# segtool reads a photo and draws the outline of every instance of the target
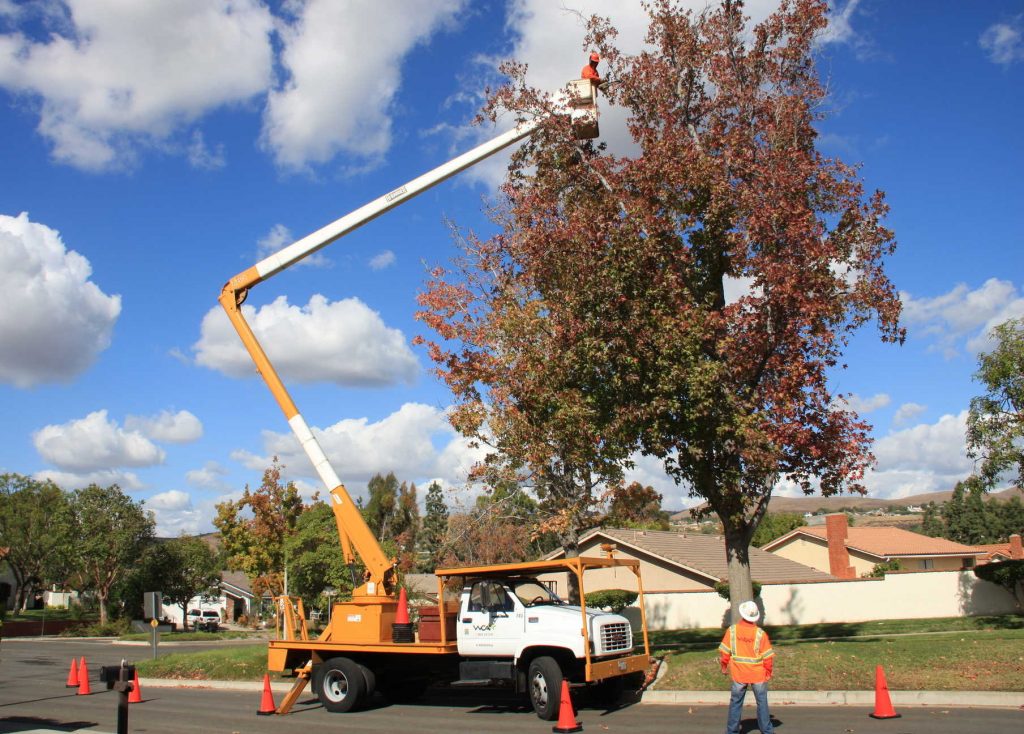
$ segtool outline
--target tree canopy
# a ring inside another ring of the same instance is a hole
[[[625,109],[632,150],[613,153],[601,145],[574,140],[571,121],[554,115],[516,152],[492,217],[502,232],[488,239],[461,236],[462,256],[451,268],[435,270],[423,296],[421,317],[440,337],[429,345],[437,370],[455,394],[454,427],[493,449],[483,469],[504,468],[562,508],[561,541],[571,546],[592,509],[597,486],[614,483],[636,448],[663,459],[666,471],[719,516],[724,526],[733,604],[752,595],[747,548],[776,482],[785,479],[807,492],[863,491],[860,480],[871,462],[869,427],[828,385],[853,332],[874,321],[884,342],[901,341],[900,301],[883,268],[896,243],[883,222],[888,210],[882,192],[867,193],[856,169],[815,148],[826,95],[815,68],[815,41],[827,24],[824,0],[787,0],[763,22],[749,29],[741,2],[726,1],[696,13],[668,0],[650,0],[645,50],[632,56],[619,50],[611,23],[592,16],[586,41],[607,63],[606,103]],[[552,109],[551,97],[526,85],[523,65],[504,66],[511,82],[490,96],[483,116],[537,117]]]

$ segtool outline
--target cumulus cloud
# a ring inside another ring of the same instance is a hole
[[[864,483],[873,497],[898,498],[916,494],[950,489],[959,481],[970,475],[974,467],[973,461],[967,456],[965,443],[967,410],[955,415],[944,415],[935,423],[918,425],[892,433],[877,441],[873,450],[877,460],[877,467],[866,475]]]
[[[100,170],[132,165],[140,145],[162,140],[216,108],[248,100],[270,87],[274,54],[271,45],[272,15],[260,0],[150,0],[128,4],[119,0],[64,0],[68,13],[57,22],[46,22],[46,36],[38,40],[23,29],[0,36],[0,86],[39,102],[39,133],[51,143],[54,159],[83,169]]]
[[[173,413],[165,410],[154,416],[125,416],[125,428],[129,431],[134,431],[156,441],[171,443],[189,443],[198,440],[203,434],[203,425],[196,416],[187,410],[183,410]]]
[[[893,417],[893,425],[898,426],[905,425],[927,410],[927,406],[912,402],[908,402],[900,405]]]
[[[1024,14],[1020,14],[1006,22],[996,23],[988,27],[979,38],[979,44],[992,63],[1008,66],[1015,62],[1024,60]]]
[[[418,372],[418,363],[400,330],[388,327],[378,314],[356,297],[333,302],[320,295],[314,295],[305,307],[291,306],[283,296],[257,310],[250,306],[243,306],[243,314],[282,377],[308,383],[318,381],[357,386],[385,386],[401,382],[412,383]],[[193,345],[198,364],[234,377],[245,377],[255,374],[255,367],[222,309],[216,306],[203,317],[200,340]]]
[[[841,398],[837,402],[845,403],[850,409],[861,415],[869,413],[889,405],[891,401],[890,395],[883,393],[878,393],[870,397],[864,397],[854,394],[846,398]]]
[[[4,296],[4,305],[0,312],[0,381],[24,387],[50,382],[68,382],[88,368],[100,352],[109,346],[113,328],[121,309],[120,295],[109,296],[90,280],[92,273],[89,261],[79,253],[66,249],[58,232],[42,224],[31,222],[25,212],[16,217],[0,215],[0,291]]]
[[[139,490],[145,486],[134,472],[113,469],[88,472],[71,472],[51,470],[44,470],[36,473],[32,476],[39,481],[50,480],[65,490],[70,491],[86,487],[93,484],[104,487],[116,484],[123,490]]]
[[[278,27],[283,46],[280,61],[286,75],[281,85],[270,92],[264,117],[262,141],[281,167],[301,170],[312,164],[325,163],[341,152],[369,161],[379,158],[391,146],[391,107],[401,84],[401,61],[415,46],[427,42],[438,30],[450,25],[467,2],[463,0],[422,0],[413,4],[396,0],[355,0],[344,4],[328,0],[306,0],[285,5],[296,14]]]
[[[257,242],[257,258],[261,260],[274,254],[296,240],[289,229],[281,224],[275,224],[267,234]],[[317,252],[307,256],[298,262],[296,266],[308,266],[322,268],[331,267],[332,263],[322,252]]]
[[[228,474],[227,469],[215,461],[207,461],[201,469],[189,470],[186,474],[186,481],[192,486],[205,489],[211,489],[223,492],[230,489],[229,485],[223,480]]]
[[[152,511],[156,521],[156,535],[162,537],[177,537],[184,533],[191,535],[201,532],[200,527],[207,519],[203,510],[195,507],[189,494],[179,490],[170,490],[152,496],[145,500],[145,509]]]
[[[396,262],[396,257],[393,251],[389,250],[384,250],[369,260],[369,266],[372,270],[377,271],[382,270],[392,265]]]
[[[355,496],[364,495],[366,483],[375,474],[393,472],[400,478],[425,486],[431,479],[440,478],[450,484],[459,484],[465,481],[469,467],[483,456],[481,450],[470,448],[467,442],[451,428],[444,411],[424,404],[406,403],[397,411],[374,423],[366,418],[346,419],[324,429],[313,427],[313,432],[349,492]],[[277,456],[285,468],[285,475],[292,479],[317,478],[313,468],[292,434],[264,431],[263,436],[263,457],[238,450],[231,456],[252,470],[261,471],[269,465],[271,456]]]
[[[1024,296],[1012,282],[992,277],[977,289],[971,290],[966,284],[959,284],[947,293],[931,298],[915,298],[904,292],[900,293],[903,304],[903,319],[912,338],[919,335],[934,341],[930,348],[952,358],[964,348],[972,354],[992,348],[990,333],[992,328],[1010,319],[1024,317]]]
[[[114,421],[109,419],[106,410],[98,410],[83,418],[56,425],[47,425],[33,434],[33,443],[41,457],[64,471],[82,473],[113,469],[117,467],[144,467],[163,463],[166,453],[139,432],[122,428]]]

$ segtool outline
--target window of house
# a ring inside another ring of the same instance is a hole
[[[921,559],[919,562],[921,570],[932,570],[934,567],[934,563],[933,559]]]
[[[973,557],[965,557],[963,560],[963,569],[969,569],[975,567],[976,563],[976,559]]]

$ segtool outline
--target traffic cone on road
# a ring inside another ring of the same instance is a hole
[[[128,698],[128,703],[141,703],[143,700],[141,695],[141,691],[138,674],[136,669],[133,678],[133,686]]]
[[[76,695],[91,695],[91,690],[86,659],[83,655],[79,668],[79,687]]]
[[[271,715],[277,712],[271,689],[269,674],[265,673],[263,681],[263,692],[260,706],[257,712],[258,715]]]
[[[882,719],[901,718],[900,714],[896,713],[892,705],[883,669],[881,665],[876,666],[875,687],[875,705],[874,712],[869,715],[876,719]]]
[[[79,679],[77,667],[77,662],[75,658],[72,659],[66,683],[66,687],[71,688],[77,688],[79,685]]]
[[[583,727],[576,719],[569,690],[568,682],[563,679],[561,689],[559,716],[557,725],[553,727],[552,731],[556,734],[567,734],[582,731]]]

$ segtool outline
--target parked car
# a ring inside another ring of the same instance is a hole
[[[214,632],[218,630],[220,622],[220,616],[218,612],[214,610],[203,610],[193,609],[188,612],[187,617],[190,628],[194,630]]]

